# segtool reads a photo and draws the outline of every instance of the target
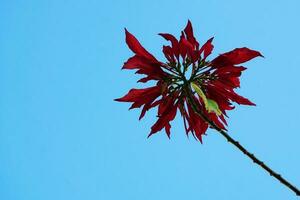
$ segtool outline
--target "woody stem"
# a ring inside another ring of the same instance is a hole
[[[291,190],[296,193],[297,196],[300,196],[300,190],[289,182],[279,174],[274,171],[264,163],[260,160],[253,154],[251,153],[247,150],[237,141],[232,138],[227,132],[220,128],[211,120],[205,115],[203,113],[198,107],[193,97],[191,89],[188,87],[186,87],[186,91],[188,100],[194,111],[205,121],[213,128],[218,131],[221,135],[225,137],[229,143],[233,144],[236,147],[243,153],[251,159],[251,160],[262,168],[275,178],[281,183],[287,187]]]

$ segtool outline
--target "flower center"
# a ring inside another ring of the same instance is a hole
[[[183,64],[177,63],[167,63],[167,65],[162,67],[168,71],[169,77],[166,81],[170,92],[175,92],[175,91],[183,89],[183,87],[189,87],[189,84],[194,83],[196,83],[201,86],[204,83],[209,80],[214,79],[214,77],[211,73],[212,69],[209,62],[199,60],[198,62],[192,63],[187,59],[186,59],[181,63]]]

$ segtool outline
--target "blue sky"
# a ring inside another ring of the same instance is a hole
[[[158,58],[164,60],[160,47],[165,43],[156,33],[169,32],[178,36],[188,19],[192,21],[196,36],[202,43],[213,35],[215,48],[212,57],[237,47],[245,46],[261,51],[266,59],[258,58],[246,64],[248,69],[242,76],[240,93],[256,103],[257,107],[239,106],[229,114],[229,133],[270,166],[300,188],[299,104],[300,43],[299,12],[300,2],[296,0],[276,1],[253,0],[249,1],[228,0],[194,1],[132,1],[61,0],[43,1],[39,0],[15,1],[2,0],[0,6],[0,200],[48,200],[141,199],[147,200],[158,199],[241,199],[245,200],[260,199],[297,199],[295,195],[253,163],[215,131],[209,131],[202,144],[186,137],[181,118],[177,117],[172,124],[172,139],[168,139],[163,131],[150,138],[146,138],[155,119],[155,112],[149,112],[143,121],[138,121],[139,110],[128,111],[129,104],[114,103],[113,99],[122,96],[132,87],[144,87],[135,82],[138,77],[133,72],[120,70],[123,63],[132,54],[124,42],[124,27],[134,34],[148,50]]]

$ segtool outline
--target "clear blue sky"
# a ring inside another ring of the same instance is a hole
[[[256,103],[257,107],[239,106],[229,114],[229,133],[246,147],[300,188],[299,104],[300,100],[299,87],[300,60],[299,51],[300,42],[299,13],[300,2],[296,0],[276,1],[253,0],[249,1],[230,0],[192,1],[141,1],[53,0],[49,1],[35,0],[20,1],[2,0],[0,4],[0,181],[0,200],[68,200],[117,200],[121,199],[140,200],[185,199],[194,200],[199,199],[246,200],[255,199],[290,200],[297,199],[294,194],[254,164],[212,129],[204,139],[203,145],[185,136],[182,120],[179,115],[173,123],[171,140],[162,132],[150,138],[146,138],[155,119],[155,112],[150,112],[143,121],[138,122],[139,110],[128,111],[129,104],[114,103],[113,99],[122,96],[132,87],[143,87],[135,82],[138,78],[133,72],[120,70],[123,63],[132,54],[124,42],[124,27],[137,36],[144,46],[158,58],[163,59],[161,48],[165,42],[156,33],[169,32],[178,36],[188,19],[192,20],[197,38],[202,42],[215,35],[213,56],[237,47],[245,46],[261,51],[266,59],[259,58],[247,63],[248,70],[242,76],[242,87],[238,92]]]

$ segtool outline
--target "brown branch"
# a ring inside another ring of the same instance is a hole
[[[263,162],[257,158],[254,154],[251,153],[242,146],[239,142],[235,140],[231,137],[229,135],[227,132],[220,128],[211,120],[205,115],[203,113],[197,106],[197,105],[192,95],[190,88],[186,88],[188,94],[187,96],[190,103],[194,111],[204,120],[213,128],[218,131],[221,135],[225,137],[229,143],[233,144],[236,147],[252,160],[255,163],[261,167],[265,170],[272,176],[282,183],[284,185],[294,192],[295,192],[297,196],[300,196],[300,192],[298,188],[293,185],[284,178],[279,174],[274,171]]]

